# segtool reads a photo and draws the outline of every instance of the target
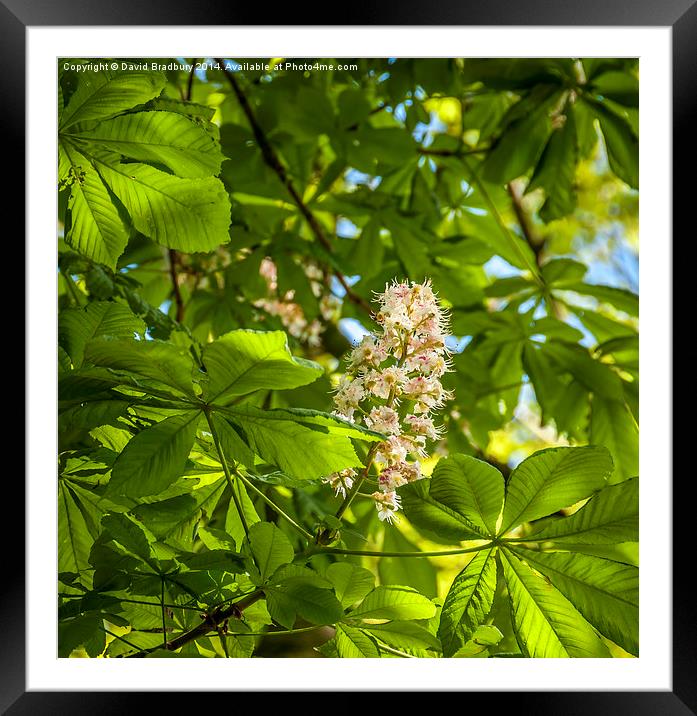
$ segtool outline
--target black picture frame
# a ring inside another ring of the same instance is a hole
[[[401,2],[398,8],[356,1],[352,3],[285,5],[274,8],[273,25],[309,25],[618,26],[659,26],[672,28],[673,76],[673,145],[681,150],[673,154],[673,223],[676,236],[680,224],[685,223],[684,239],[694,244],[693,231],[687,231],[687,217],[694,190],[688,171],[697,158],[694,123],[697,101],[697,0],[582,0],[558,2],[547,0],[489,0],[485,3],[468,0],[450,0],[438,3]],[[0,0],[0,86],[3,151],[7,159],[4,173],[12,178],[4,192],[5,206],[18,207],[24,202],[25,182],[25,88],[26,28],[32,26],[177,25],[205,25],[214,17],[217,25],[260,25],[253,3],[234,3],[229,0],[207,0],[205,7],[180,0],[120,0],[116,3],[89,3],[82,0]],[[672,691],[600,692],[467,692],[467,706],[472,709],[478,701],[499,707],[513,706],[518,713],[551,714],[569,716],[585,714],[697,714],[697,623],[686,570],[678,570],[675,565],[694,562],[688,539],[691,479],[672,481],[672,475],[660,476],[673,490],[673,574]],[[121,714],[163,695],[128,692],[26,692],[25,679],[25,595],[25,561],[21,550],[5,549],[0,595],[0,712],[9,714],[80,713]],[[203,708],[199,693],[176,693],[178,709]],[[16,485],[13,505],[18,524],[11,532],[15,536],[23,534],[24,518],[20,489]],[[687,429],[675,421],[674,445],[686,444]],[[693,356],[689,350],[674,358],[674,375]],[[670,251],[673,237],[660,237]],[[23,254],[11,269],[19,274]],[[681,254],[681,266],[690,265]]]

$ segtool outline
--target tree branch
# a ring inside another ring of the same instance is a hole
[[[514,180],[505,185],[510,197],[515,214],[526,242],[534,253],[538,268],[541,264],[541,256],[544,246],[544,240],[540,238],[532,223],[531,219],[524,207],[522,203],[522,193],[518,185]]]
[[[177,273],[177,269],[178,257],[177,252],[173,249],[168,249],[169,265],[169,272],[172,284],[174,300],[176,307],[176,321],[180,323],[183,319],[184,315],[184,304],[179,285]]]
[[[176,305],[176,318],[177,322],[181,323],[184,316],[184,304],[179,285],[177,273],[177,266],[180,265],[177,251],[171,248],[168,250],[169,262],[169,272],[172,284],[174,300]],[[187,81],[186,89],[182,94],[182,100],[186,102],[191,100],[194,76],[195,72],[196,58],[193,58]]]
[[[249,123],[256,142],[260,149],[265,162],[276,174],[286,189],[320,245],[329,253],[333,253],[333,248],[317,218],[303,200],[290,178],[286,169],[275,152],[258,122],[249,102],[232,72],[225,65],[221,59],[215,60],[223,67],[223,71]],[[360,296],[354,293],[343,275],[338,271],[331,271],[344,290],[348,299],[365,310],[371,316],[373,312],[368,302]]]
[[[200,624],[166,643],[166,650],[175,651],[191,641],[207,636],[210,631],[217,631],[218,625],[231,618],[241,619],[243,611],[259,601],[264,595],[263,590],[257,590],[241,600],[232,604],[225,608],[219,607],[207,614]],[[127,658],[141,658],[161,647],[160,646],[141,650],[134,654],[130,654]]]

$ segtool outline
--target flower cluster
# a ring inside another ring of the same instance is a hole
[[[448,317],[440,306],[429,281],[420,284],[406,281],[386,286],[385,292],[378,296],[379,309],[374,318],[381,329],[375,335],[366,335],[351,353],[347,370],[334,396],[335,414],[355,423],[360,423],[387,436],[386,440],[376,445],[370,455],[378,471],[378,490],[372,494],[381,520],[392,522],[400,506],[397,487],[422,477],[419,458],[425,457],[427,440],[436,441],[442,430],[434,424],[431,413],[441,407],[450,396],[441,383],[441,377],[449,370],[448,351],[445,344],[448,328]],[[345,495],[354,483],[356,471],[348,470],[324,478],[340,494]]]
[[[317,319],[308,321],[301,306],[294,301],[295,291],[290,289],[282,295],[278,296],[277,268],[275,263],[268,257],[261,261],[259,272],[267,285],[269,297],[254,301],[255,306],[264,310],[270,315],[279,317],[284,327],[288,333],[302,342],[314,347],[320,345],[320,336],[324,329],[322,322]],[[335,317],[340,301],[334,296],[323,293],[322,272],[315,266],[309,265],[304,267],[314,295],[319,298],[320,312],[323,319],[327,321]]]

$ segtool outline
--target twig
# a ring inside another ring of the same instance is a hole
[[[335,554],[357,556],[391,557],[402,558],[443,557],[465,554],[480,551],[492,547],[493,541],[486,541],[486,543],[472,547],[453,550],[437,551],[414,552],[371,550],[354,550],[319,546],[314,546],[308,549],[305,553],[306,555],[321,554]]]
[[[505,186],[510,197],[515,214],[522,231],[524,238],[534,254],[538,268],[541,264],[541,256],[544,245],[544,240],[540,239],[534,227],[528,214],[522,204],[522,195],[515,181],[511,181]]]
[[[178,262],[178,257],[177,252],[173,249],[168,249],[169,263],[169,272],[172,284],[174,298],[176,306],[176,318],[177,322],[182,322],[184,315],[184,304],[179,285],[176,267]]]
[[[175,249],[168,249],[169,263],[169,271],[172,284],[174,300],[176,305],[176,318],[177,322],[181,323],[184,316],[184,304],[179,285],[177,273],[177,267],[179,263],[178,254]],[[183,101],[187,102],[191,100],[192,88],[193,88],[194,70],[196,63],[196,58],[193,58],[192,63],[187,82],[186,89],[182,97]]]
[[[511,181],[506,186],[518,222],[526,242],[534,254],[538,270],[542,267],[542,257],[545,245],[545,240],[539,236],[522,201],[522,195],[515,181]],[[550,310],[557,319],[561,319],[563,315],[559,303],[554,299],[550,290],[543,278],[541,272],[538,271],[543,294]]]

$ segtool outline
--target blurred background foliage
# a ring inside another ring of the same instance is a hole
[[[454,371],[445,378],[455,397],[442,412],[447,431],[424,465],[429,472],[439,457],[457,450],[489,461],[507,474],[525,457],[544,446],[596,444],[608,446],[616,467],[611,483],[638,473],[638,61],[634,59],[305,59],[292,62],[341,65],[350,69],[285,69],[285,59],[235,58],[224,65],[212,58],[179,58],[205,65],[193,72],[166,71],[161,95],[138,108],[185,114],[218,141],[224,158],[218,173],[230,202],[230,231],[214,250],[188,250],[175,242],[155,241],[144,226],[125,218],[125,247],[108,258],[76,239],[76,210],[67,181],[59,193],[59,309],[95,301],[124,302],[145,321],[149,337],[207,342],[234,328],[288,331],[293,353],[319,361],[327,375],[308,387],[258,396],[264,407],[291,405],[332,411],[331,392],[342,371],[342,359],[353,342],[372,329],[370,300],[391,279],[431,280],[452,315]],[[386,583],[405,583],[401,571],[409,569],[409,582],[427,596],[442,596],[470,555],[436,560],[362,559]],[[431,545],[402,519],[396,528],[383,530],[371,501],[357,501],[351,510],[359,537],[346,536],[346,544],[368,542],[392,550],[428,549]],[[292,515],[330,514],[338,503],[326,486],[303,492],[269,482],[266,486]],[[60,71],[61,94],[67,106],[80,81],[77,71]],[[169,172],[168,158],[147,157],[154,166]],[[128,203],[114,187],[110,195],[117,206]],[[503,649],[517,649],[505,627]],[[190,247],[203,245],[191,228]],[[114,151],[103,131],[103,151]],[[115,147],[129,161],[128,149]]]

